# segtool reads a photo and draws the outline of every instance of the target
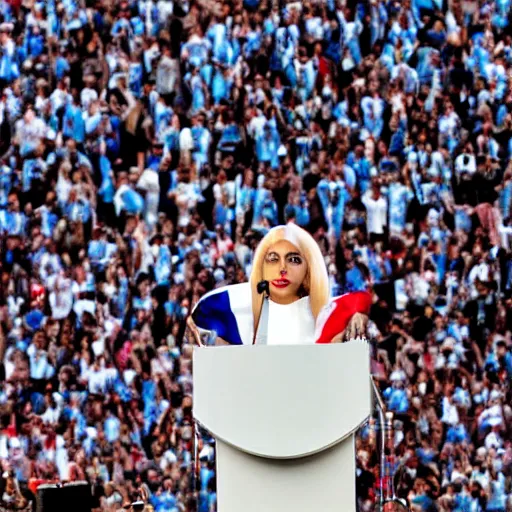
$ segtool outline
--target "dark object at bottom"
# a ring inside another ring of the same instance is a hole
[[[43,484],[38,487],[37,492],[37,512],[48,512],[52,510],[59,511],[59,498],[61,489],[57,485],[53,484]]]
[[[53,484],[49,484],[41,485],[37,491],[37,512],[69,512],[70,509],[74,512],[91,512],[92,506],[92,498],[91,487],[89,483],[84,481],[74,482],[60,486]]]

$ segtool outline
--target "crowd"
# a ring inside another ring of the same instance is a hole
[[[194,476],[191,368],[192,341],[184,322],[200,296],[213,288],[249,279],[252,252],[268,228],[291,221],[310,230],[324,252],[334,295],[367,288],[375,296],[367,332],[374,346],[373,370],[393,418],[392,462],[400,474],[395,493],[407,500],[413,511],[504,512],[512,511],[512,21],[510,0],[311,0],[287,3],[283,0],[0,0],[0,417],[1,507],[12,509],[20,493],[30,500],[40,483],[87,480],[91,484],[95,509],[107,512],[127,511],[134,500],[157,512],[213,512],[216,508],[214,443],[203,431],[198,438],[199,479]],[[360,512],[372,510],[381,486],[374,419],[357,436],[357,484]]]

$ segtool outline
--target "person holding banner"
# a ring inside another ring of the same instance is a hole
[[[215,345],[239,345],[255,343],[278,344],[302,344],[338,342],[364,335],[372,298],[368,292],[358,292],[331,299],[327,269],[320,248],[309,233],[293,223],[272,228],[261,241],[255,251],[249,283],[230,285],[209,292],[200,299],[193,310],[188,322],[190,328],[213,332]]]

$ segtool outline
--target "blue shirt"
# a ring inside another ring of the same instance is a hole
[[[110,416],[105,420],[104,424],[104,428],[105,436],[108,442],[112,443],[118,440],[120,435],[120,428],[121,424],[119,419],[115,416]]]
[[[153,495],[151,498],[151,503],[155,509],[155,512],[173,512],[177,504],[176,498],[170,491],[166,491],[158,495]]]
[[[402,389],[394,388],[389,387],[384,392],[384,396],[388,402],[388,406],[389,410],[398,413],[406,413],[409,408],[409,402],[406,390]]]
[[[0,230],[5,233],[5,232],[11,235],[24,235],[26,230],[26,225],[27,221],[24,213],[18,212],[12,212],[5,210],[0,210]]]
[[[63,132],[64,136],[72,138],[78,143],[83,143],[85,140],[85,124],[80,107],[76,105],[67,104],[63,120]]]

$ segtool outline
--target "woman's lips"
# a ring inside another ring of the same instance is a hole
[[[290,283],[290,281],[286,279],[278,279],[280,280],[275,280],[271,281],[271,283],[274,287],[279,288],[286,288]]]

